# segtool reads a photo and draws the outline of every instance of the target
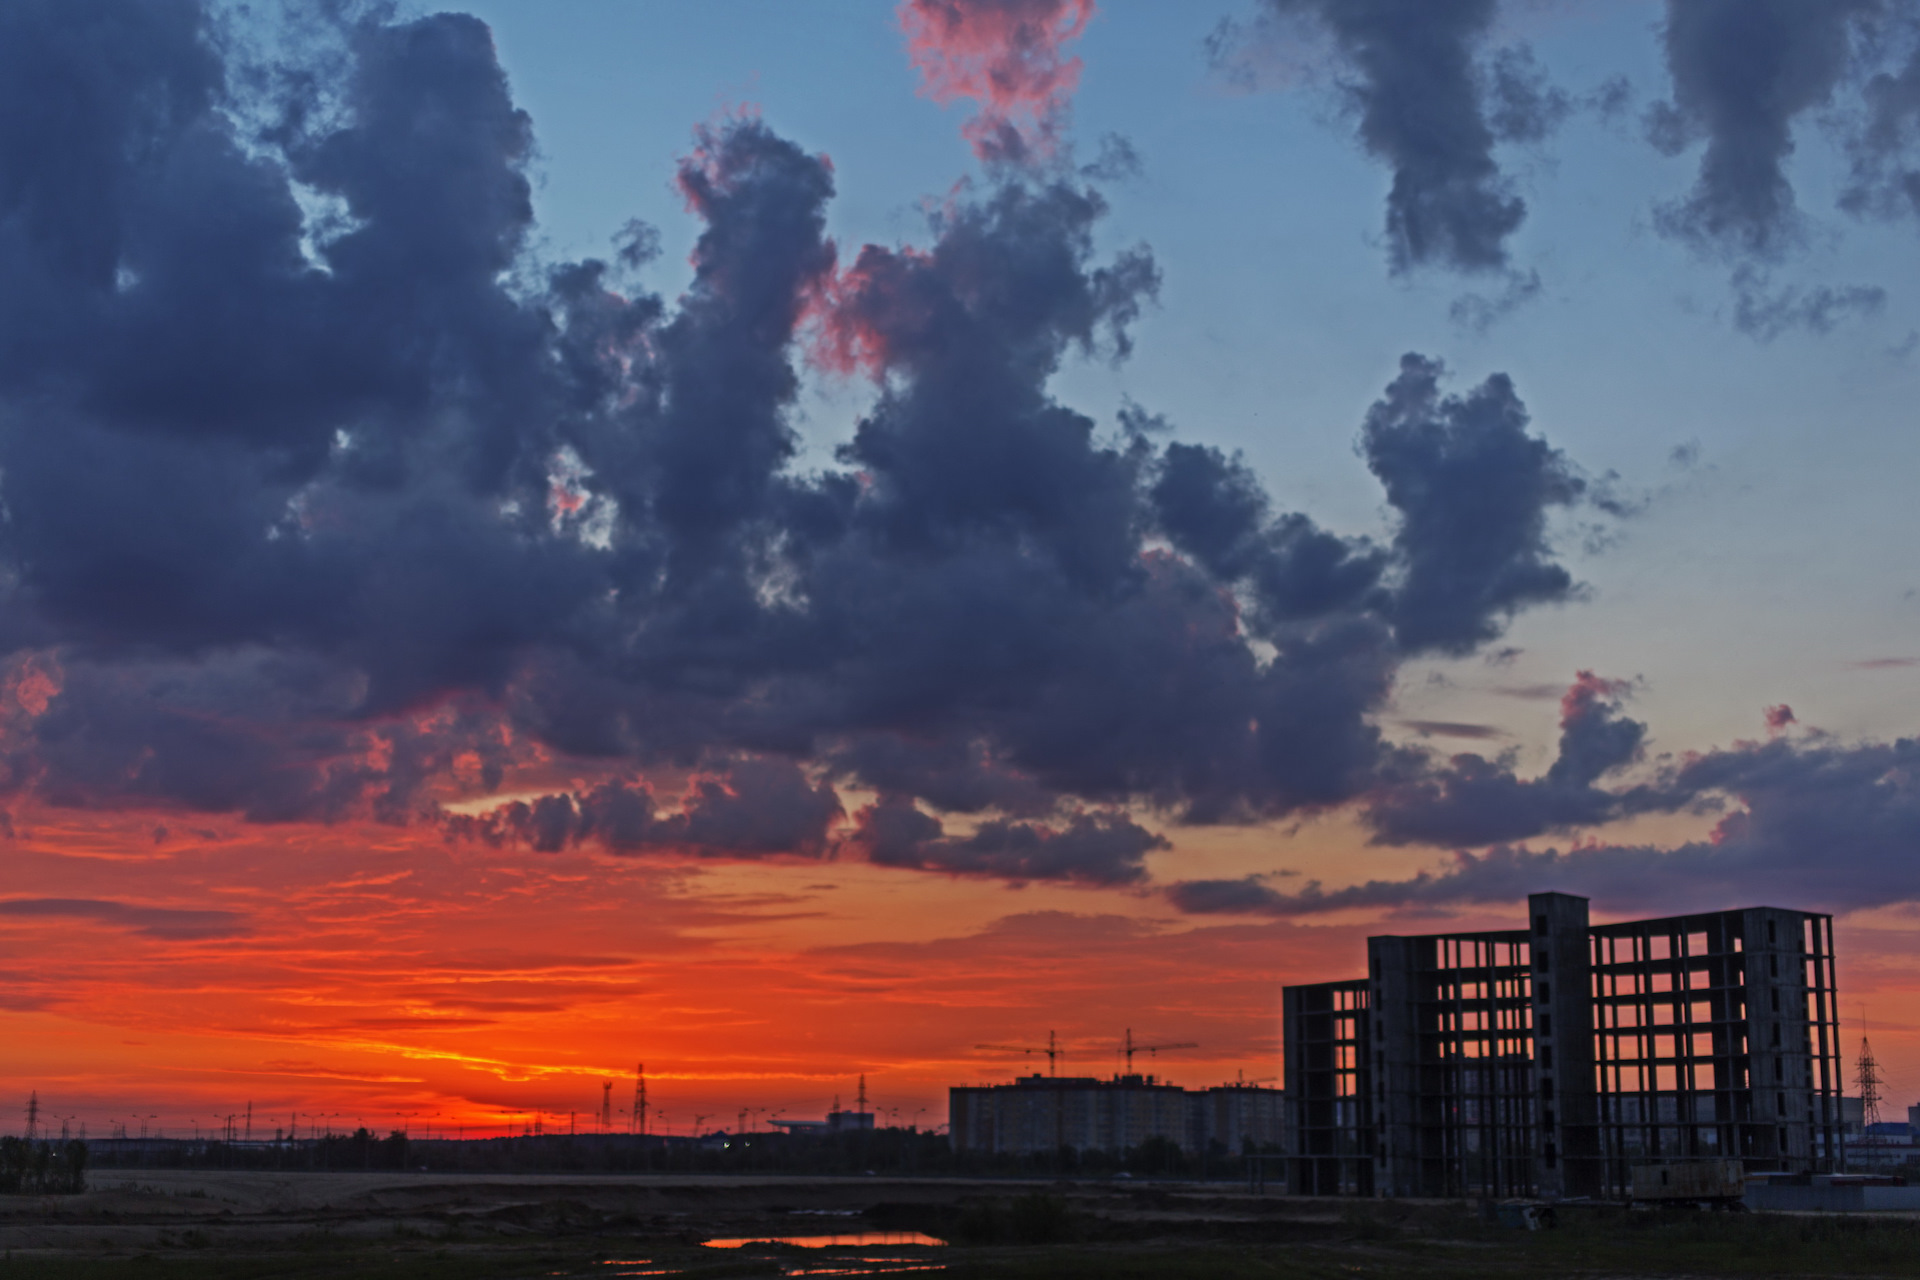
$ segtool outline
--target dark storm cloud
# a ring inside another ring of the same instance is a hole
[[[248,932],[243,915],[231,911],[165,908],[94,899],[16,898],[0,900],[0,917],[35,919],[64,919],[85,920],[122,928],[146,936],[171,940],[187,940],[236,936]]]
[[[1570,100],[1550,84],[1525,48],[1507,48],[1481,59],[1496,13],[1495,0],[1263,0],[1260,13],[1265,21],[1314,23],[1331,38],[1351,77],[1342,86],[1355,113],[1361,144],[1393,170],[1386,225],[1390,259],[1396,272],[1433,263],[1471,272],[1503,269],[1508,263],[1507,240],[1525,218],[1526,208],[1493,157],[1496,141],[1539,142],[1570,113]],[[1208,42],[1216,67],[1229,63],[1248,33],[1227,23]]]
[[[0,760],[0,791],[32,790],[56,805],[117,808],[175,805],[200,812],[232,812],[256,822],[340,819],[365,809],[383,820],[399,822],[423,815],[433,808],[424,791],[464,759],[480,787],[498,788],[509,765],[524,756],[495,714],[475,699],[452,699],[422,716],[368,721],[354,716],[355,690],[351,673],[299,656],[248,650],[195,661],[69,661],[43,713],[11,726]]]
[[[1665,56],[1672,83],[1672,100],[1654,105],[1647,117],[1649,139],[1666,154],[1677,154],[1697,142],[1704,142],[1696,184],[1688,196],[1659,210],[1661,230],[1703,247],[1774,259],[1802,238],[1802,218],[1784,165],[1794,149],[1794,129],[1799,119],[1829,103],[1848,70],[1850,29],[1857,18],[1880,7],[1872,0],[1669,0],[1664,31]]]
[[[1028,776],[1008,767],[1004,760],[996,759],[990,743],[952,738],[916,739],[902,735],[868,734],[851,737],[834,753],[833,764],[844,775],[886,794],[916,796],[943,812],[972,814],[990,810],[1017,817],[1044,816],[1055,808],[1059,799]]]
[[[1375,592],[1388,563],[1384,552],[1365,543],[1344,540],[1319,529],[1308,517],[1294,512],[1272,520],[1266,491],[1244,463],[1211,447],[1173,442],[1167,446],[1150,493],[1159,525],[1173,545],[1223,581],[1246,583],[1268,628],[1353,607]]]
[[[1572,506],[1587,496],[1588,486],[1562,454],[1529,430],[1530,417],[1507,377],[1496,374],[1463,396],[1443,393],[1440,362],[1409,353],[1382,398],[1368,410],[1361,436],[1362,452],[1400,519],[1390,549],[1330,535],[1298,512],[1272,518],[1264,489],[1243,463],[1205,446],[1171,443],[1165,448],[1149,491],[1158,525],[1174,546],[1222,581],[1243,584],[1253,606],[1250,620],[1261,634],[1283,635],[1289,625],[1334,614],[1388,621],[1404,650],[1463,653],[1497,637],[1511,613],[1530,605],[1563,602],[1575,596],[1576,584],[1547,544],[1547,521],[1553,508]]]
[[[1641,787],[1615,793],[1596,784],[1640,758],[1647,726],[1619,714],[1626,686],[1583,671],[1562,699],[1559,752],[1546,773],[1536,779],[1518,779],[1507,762],[1469,753],[1454,756],[1445,766],[1410,776],[1389,787],[1367,807],[1366,818],[1380,844],[1420,843],[1456,847],[1508,842],[1602,823],[1623,814],[1662,804],[1667,798]]]
[[[1353,908],[1446,907],[1475,902],[1510,901],[1533,891],[1556,890],[1588,895],[1607,910],[1676,912],[1715,904],[1790,900],[1817,909],[1843,911],[1920,898],[1920,868],[1911,853],[1920,837],[1920,741],[1845,745],[1821,734],[1789,739],[1785,717],[1770,714],[1771,740],[1696,755],[1659,770],[1650,784],[1617,792],[1610,813],[1630,812],[1635,807],[1722,813],[1709,837],[1666,848],[1592,843],[1561,851],[1496,843],[1482,852],[1456,851],[1443,869],[1334,889],[1311,882],[1295,893],[1275,889],[1263,878],[1185,882],[1168,888],[1169,899],[1184,910],[1296,916]],[[1603,777],[1639,743],[1638,725],[1609,713],[1594,715],[1598,731],[1558,782],[1563,789],[1585,776]],[[1525,806],[1510,786],[1494,792],[1488,809],[1513,813]],[[1552,786],[1552,775],[1521,787]],[[1559,768],[1570,760],[1564,735]]]
[[[579,794],[559,793],[509,803],[480,816],[449,815],[444,824],[454,835],[484,839],[495,844],[518,843],[542,852],[554,852],[590,841],[614,853],[675,849],[746,858],[783,854],[820,855],[826,850],[829,827],[844,813],[833,787],[813,784],[793,762],[779,759],[749,758],[735,761],[724,775],[695,779],[677,810],[658,812],[652,790],[643,782],[607,782]]]
[[[1496,373],[1464,397],[1440,393],[1441,366],[1435,361],[1409,354],[1385,396],[1368,413],[1362,436],[1364,455],[1402,519],[1394,539],[1404,570],[1390,610],[1398,638],[1406,649],[1461,653],[1498,636],[1503,618],[1526,605],[1566,601],[1575,589],[1569,572],[1553,559],[1545,537],[1549,510],[1577,502],[1587,487],[1562,454],[1528,431],[1529,418],[1509,379]]]
[[[6,396],[0,437],[20,612],[64,635],[111,647],[201,652],[217,647],[296,644],[354,664],[367,678],[364,709],[394,708],[451,685],[499,685],[518,647],[549,627],[591,585],[565,547],[531,543],[498,516],[523,423],[547,416],[536,390],[546,323],[510,298],[500,283],[531,218],[522,174],[528,124],[509,104],[484,25],[454,16],[355,31],[356,69],[344,92],[353,123],[320,139],[294,138],[284,165],[247,154],[218,110],[222,89],[195,34],[192,7],[92,4],[51,9],[7,47],[38,64],[48,99],[73,101],[60,126],[105,135],[61,140],[69,156],[103,156],[86,184],[25,154],[0,153],[12,213],[0,221],[0,279],[15,283],[0,329],[24,330],[45,295],[66,313],[39,315],[33,360],[0,363]],[[356,225],[306,260],[290,174],[344,202]],[[71,53],[74,37],[125,43],[119,76],[96,76]],[[63,244],[88,226],[97,243],[84,254]],[[148,32],[162,11],[185,30]]]
[[[1000,820],[983,823],[970,836],[948,836],[939,821],[902,802],[883,802],[863,812],[852,842],[863,847],[869,861],[881,865],[1002,879],[1017,883],[1032,880],[1063,881],[1097,885],[1133,884],[1147,878],[1142,860],[1147,852],[1171,847],[1166,840],[1117,813],[1081,813],[1058,827]]]
[[[1469,651],[1525,606],[1568,599],[1574,584],[1545,544],[1546,517],[1582,490],[1502,377],[1449,396],[1438,363],[1412,356],[1364,424],[1364,450],[1399,518],[1389,538],[1343,537],[1273,505],[1243,463],[1202,445],[1163,443],[1130,415],[1111,432],[1053,397],[1048,383],[1070,358],[1122,359],[1160,277],[1146,248],[1095,252],[1104,199],[1078,176],[1007,169],[933,213],[924,246],[840,253],[825,234],[832,168],[749,115],[700,129],[677,182],[701,228],[685,293],[669,301],[631,287],[658,238],[630,224],[608,261],[541,263],[530,254],[532,124],[513,102],[485,25],[467,16],[338,18],[328,59],[235,75],[188,0],[1,5],[0,234],[0,639],[7,651],[0,785],[54,803],[232,812],[253,820],[444,821],[455,834],[540,849],[823,855],[833,849],[942,873],[1133,884],[1159,839],[1136,823],[1143,810],[1190,822],[1246,820],[1339,806],[1406,777],[1424,758],[1388,746],[1375,723],[1409,654]],[[793,409],[809,356],[877,389],[835,465],[801,474]],[[1530,64],[1508,59],[1469,105],[1518,137],[1555,110]],[[1451,159],[1466,204],[1408,196],[1420,252],[1460,257],[1479,169]],[[443,801],[514,790],[516,768],[558,761],[590,781],[475,817],[442,813]],[[1465,55],[1481,26],[1469,6],[1439,6],[1417,36]],[[849,828],[839,787],[883,798]],[[645,776],[693,777],[679,800],[657,799]],[[948,834],[940,814],[969,814],[968,835]],[[1368,53],[1391,70],[1417,50]]]
[[[783,412],[799,388],[787,347],[810,291],[834,265],[834,247],[824,238],[825,204],[834,191],[830,171],[824,163],[754,121],[720,132],[703,130],[699,154],[681,169],[680,184],[691,206],[708,224],[694,251],[696,280],[661,333],[663,407],[647,438],[646,472],[652,482],[643,499],[677,554],[713,554],[716,547],[737,546],[740,525],[766,516],[777,475],[796,450],[797,438]]]
[[[1289,901],[1287,896],[1272,888],[1262,876],[1251,875],[1235,879],[1178,882],[1167,887],[1164,895],[1179,910],[1192,914],[1281,914],[1275,906]]]

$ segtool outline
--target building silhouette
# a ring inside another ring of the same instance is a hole
[[[1189,1154],[1207,1151],[1216,1142],[1230,1154],[1284,1146],[1284,1111],[1279,1090],[1237,1083],[1192,1091],[1145,1075],[1119,1075],[1107,1080],[1091,1077],[1057,1077],[1034,1074],[1002,1085],[952,1087],[949,1091],[949,1134],[955,1151],[1027,1155],[1070,1149],[1120,1154],[1158,1138]]]
[[[1601,925],[1590,925],[1586,898],[1546,892],[1529,896],[1529,927],[1509,931],[1369,938],[1367,978],[1288,987],[1283,992],[1289,1189],[1296,1194],[1425,1196],[1624,1195],[1637,1162],[1735,1156],[1751,1171],[1835,1172],[1843,1168],[1842,1091],[1831,916],[1764,907]]]

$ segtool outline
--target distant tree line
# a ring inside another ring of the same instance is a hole
[[[96,1144],[95,1161],[98,1166],[337,1171],[349,1170],[502,1173],[666,1173],[719,1174],[766,1173],[845,1175],[1013,1177],[1050,1176],[1093,1178],[1114,1176],[1234,1179],[1246,1177],[1245,1156],[1216,1141],[1204,1151],[1189,1152],[1161,1137],[1120,1153],[1070,1148],[1020,1155],[954,1151],[945,1135],[911,1128],[889,1128],[833,1134],[725,1133],[697,1139],[676,1136],[616,1134],[551,1134],[456,1141],[411,1137],[396,1130],[383,1139],[363,1128],[353,1133],[292,1142],[148,1141],[134,1145]]]
[[[82,1141],[36,1141],[13,1136],[0,1137],[0,1194],[18,1195],[77,1194],[86,1190],[85,1175],[88,1160],[88,1146]]]
[[[384,1138],[363,1127],[351,1133],[331,1135],[314,1139],[238,1142],[211,1139],[179,1139],[103,1140],[92,1143],[95,1167],[345,1171],[401,1171],[417,1166],[409,1150],[422,1144],[397,1129]]]

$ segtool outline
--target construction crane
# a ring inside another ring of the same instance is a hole
[[[1235,1087],[1240,1087],[1275,1082],[1279,1077],[1261,1077],[1249,1079],[1244,1077],[1244,1070],[1237,1070],[1236,1075]]]
[[[1126,1062],[1125,1075],[1133,1075],[1133,1060],[1136,1052],[1147,1052],[1151,1056],[1157,1052],[1200,1047],[1196,1042],[1184,1042],[1155,1045],[1139,1045],[1134,1042],[1130,1029],[1128,1029],[1123,1040],[1123,1050]]]
[[[1056,1074],[1057,1059],[1064,1054],[1064,1050],[1058,1045],[1055,1032],[1050,1030],[1048,1034],[1048,1042],[1045,1047],[1033,1046],[1019,1046],[995,1044],[978,1044],[974,1048],[1006,1052],[1018,1052],[1029,1055],[1036,1053],[1043,1053],[1048,1057],[1050,1077]]]

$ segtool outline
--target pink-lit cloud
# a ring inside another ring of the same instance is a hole
[[[944,105],[962,97],[979,103],[979,112],[962,131],[982,161],[1019,163],[1041,162],[1056,154],[1082,66],[1080,59],[1065,56],[1064,47],[1082,34],[1094,12],[1094,0],[905,0],[898,12],[913,64],[922,76],[921,93]]]

